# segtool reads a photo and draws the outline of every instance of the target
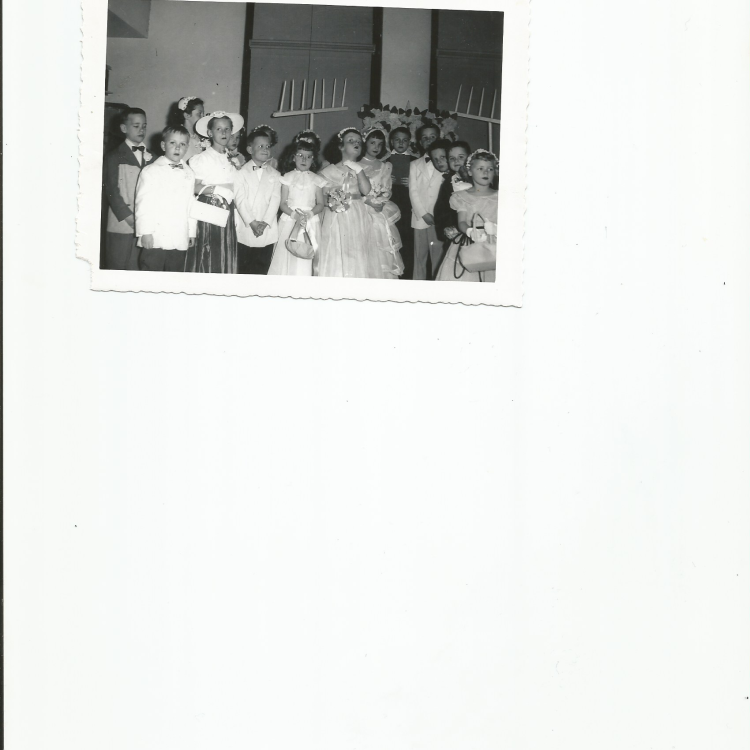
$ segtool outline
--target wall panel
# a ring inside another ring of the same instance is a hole
[[[493,92],[497,90],[497,102],[495,117],[500,113],[502,62],[502,41],[503,19],[502,13],[478,11],[441,11],[438,18],[437,61],[437,108],[454,111],[459,87],[463,84],[462,98],[460,108],[465,112],[470,88],[474,88],[471,112],[477,115],[481,88],[485,87],[484,115],[489,115]],[[488,148],[488,129],[486,124],[459,118],[459,136],[468,141],[473,148]],[[493,133],[494,151],[499,143],[499,130],[496,126]]]
[[[295,79],[296,107],[301,106],[301,84],[304,79],[309,79],[308,103],[312,96],[312,80],[318,78],[318,104],[320,100],[320,79],[326,77],[327,95],[330,101],[332,81],[337,78],[337,105],[340,101],[344,78],[348,78],[346,100],[350,111],[316,116],[315,129],[325,143],[342,128],[349,125],[362,126],[356,114],[362,104],[369,101],[370,74],[372,59],[372,8],[325,6],[304,6],[281,4],[256,4],[252,38],[249,42],[251,55],[250,67],[248,124],[269,123],[278,131],[280,144],[277,153],[307,124],[307,117],[271,118],[271,113],[278,109],[283,82]],[[289,107],[289,84],[284,109]]]

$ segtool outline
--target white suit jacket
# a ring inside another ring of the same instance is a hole
[[[195,174],[184,161],[180,162],[182,168],[171,168],[172,162],[163,156],[142,169],[137,185],[135,196],[135,231],[140,247],[142,235],[151,234],[154,240],[154,248],[166,249],[187,250],[189,237],[196,237],[196,221],[189,218],[190,207],[194,200]]]
[[[427,213],[432,213],[442,184],[442,175],[431,162],[427,162],[423,156],[410,163],[409,186],[409,192],[412,208],[412,216],[411,227],[418,229],[424,229],[429,226],[422,220],[422,216]]]
[[[277,242],[278,237],[278,229],[277,214],[279,209],[281,184],[279,172],[267,163],[261,168],[253,170],[254,163],[251,158],[235,175],[234,182],[235,187],[236,221],[238,241],[246,246],[261,247]],[[249,225],[256,220],[266,222],[267,226],[260,237],[256,237]]]

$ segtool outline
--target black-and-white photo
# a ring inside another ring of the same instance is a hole
[[[497,247],[499,142],[502,105],[503,12],[314,5],[110,0],[107,30],[101,269],[112,270],[481,282],[494,282]]]
[[[83,0],[84,16],[77,255],[91,264],[91,289],[309,298],[481,304],[522,306],[528,86],[528,4],[499,0],[492,10],[477,6],[460,9],[175,0]]]

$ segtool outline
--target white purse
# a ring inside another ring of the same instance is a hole
[[[208,186],[204,186],[196,197],[191,206],[190,211],[190,218],[199,221],[220,227],[225,228],[230,214],[229,210],[221,207],[212,205],[198,200],[198,198]]]
[[[474,235],[478,238],[471,243],[459,246],[454,264],[454,275],[457,279],[462,277],[465,271],[476,272],[496,270],[496,257],[497,251],[496,244],[487,243],[488,238],[485,231],[486,223],[480,214],[475,214],[472,220],[472,228],[480,231]],[[458,265],[463,269],[459,275],[458,271]],[[496,228],[494,224],[490,224],[491,228]]]

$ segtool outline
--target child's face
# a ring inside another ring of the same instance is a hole
[[[449,168],[445,149],[441,148],[436,148],[430,152],[431,160],[437,170],[442,173],[448,172]]]
[[[125,134],[126,138],[135,143],[139,144],[143,142],[146,134],[146,117],[139,114],[130,114],[120,126],[121,131]]]
[[[378,158],[381,151],[383,145],[383,141],[377,137],[372,136],[366,140],[366,155],[371,158]]]
[[[188,138],[182,134],[173,132],[168,134],[167,139],[161,142],[161,147],[167,159],[176,163],[180,162],[187,150],[188,146]]]
[[[305,150],[297,150],[294,157],[294,161],[296,169],[303,172],[311,169],[313,162],[313,153]]]
[[[249,152],[253,160],[258,164],[263,164],[271,158],[271,141],[269,137],[265,136],[256,136],[252,143],[249,146]]]
[[[468,154],[463,147],[454,147],[449,150],[448,159],[450,170],[455,173],[465,164]]]
[[[227,147],[229,151],[236,151],[239,145],[240,137],[240,131],[238,133],[231,135],[228,141]]]
[[[349,132],[344,137],[342,144],[340,146],[344,160],[356,160],[360,157],[362,150],[362,138],[357,132]]]
[[[472,162],[469,171],[472,181],[475,186],[489,186],[494,178],[495,170],[494,162],[484,159],[479,159],[475,158]]]
[[[410,140],[409,136],[405,133],[399,132],[394,135],[391,140],[391,146],[396,153],[402,154],[406,152],[409,146]]]
[[[231,137],[232,125],[231,119],[226,117],[222,117],[214,120],[208,131],[211,139],[214,144],[225,147]]]
[[[419,141],[422,149],[426,151],[430,144],[431,144],[437,139],[438,135],[438,131],[434,128],[428,128],[423,131]]]

